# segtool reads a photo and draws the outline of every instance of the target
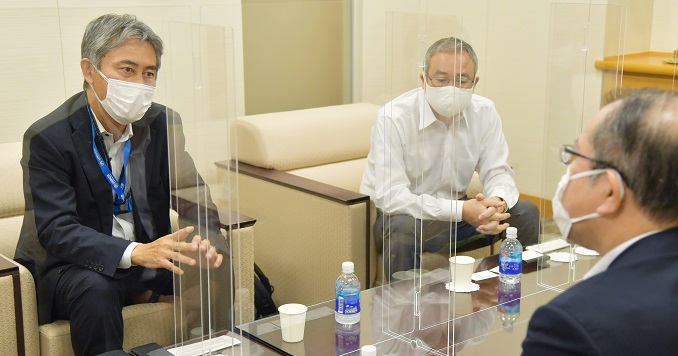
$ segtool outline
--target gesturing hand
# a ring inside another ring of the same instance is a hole
[[[201,268],[218,268],[221,264],[223,260],[223,255],[216,252],[216,248],[212,245],[208,239],[202,239],[197,235],[192,238],[192,244],[199,246],[199,249],[194,251],[187,251],[185,254],[195,260],[197,259]]]
[[[185,241],[189,234],[193,232],[193,227],[189,226],[171,234],[162,237],[152,242],[137,245],[132,252],[132,264],[149,268],[163,268],[180,275],[184,274],[184,271],[173,263],[173,261],[191,266],[195,266],[196,260],[186,254],[191,254],[197,257],[197,253],[204,251],[205,256],[208,260],[215,259],[215,267],[221,264],[222,259],[221,255],[217,254],[213,247],[209,248],[209,241],[205,240],[201,243],[199,236],[194,237],[190,243]]]

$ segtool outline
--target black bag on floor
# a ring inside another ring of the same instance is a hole
[[[273,315],[278,314],[277,308],[272,298],[272,295],[274,291],[274,287],[270,284],[269,280],[255,262],[254,267],[255,275],[254,273],[255,311],[255,320]]]

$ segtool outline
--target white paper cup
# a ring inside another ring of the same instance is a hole
[[[303,341],[306,313],[308,308],[301,304],[292,303],[281,305],[278,309],[280,317],[280,323],[283,341],[292,343]]]
[[[455,288],[464,289],[471,288],[472,284],[472,279],[471,279],[473,271],[475,259],[469,256],[456,256],[449,259],[450,265],[450,280],[452,284]]]

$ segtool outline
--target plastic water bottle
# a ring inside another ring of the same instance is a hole
[[[360,321],[360,283],[357,277],[354,273],[354,262],[342,262],[342,275],[337,279],[336,284],[335,317],[336,322],[343,324],[354,324]]]
[[[521,286],[520,282],[516,283],[505,283],[500,281],[498,288],[498,297],[497,308],[504,327],[507,331],[511,331],[514,323],[520,314],[520,306]]]
[[[517,239],[517,230],[514,226],[507,228],[507,237],[501,244],[499,256],[499,281],[506,283],[517,283],[521,280],[522,270],[522,245]]]

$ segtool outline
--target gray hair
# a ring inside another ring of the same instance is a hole
[[[441,52],[458,53],[456,52],[466,51],[472,59],[474,66],[474,79],[478,69],[478,57],[470,44],[454,37],[450,37],[448,38],[443,38],[437,41],[430,46],[426,53],[425,60],[424,72],[428,74],[431,59],[434,54]]]
[[[155,51],[157,66],[159,70],[161,63],[161,57],[163,53],[163,43],[160,37],[154,33],[152,29],[144,23],[138,20],[135,16],[127,14],[120,15],[114,14],[107,14],[99,17],[91,21],[87,26],[81,44],[81,58],[87,58],[93,63],[96,68],[100,69],[101,59],[110,51],[117,48],[130,39],[137,39],[149,42]],[[85,80],[83,85],[83,89],[87,90],[88,84]]]
[[[596,159],[614,165],[625,175],[626,184],[633,193],[638,207],[656,222],[665,223],[678,222],[678,157],[678,93],[650,88],[630,91],[616,101],[612,109],[595,130],[592,140]]]

